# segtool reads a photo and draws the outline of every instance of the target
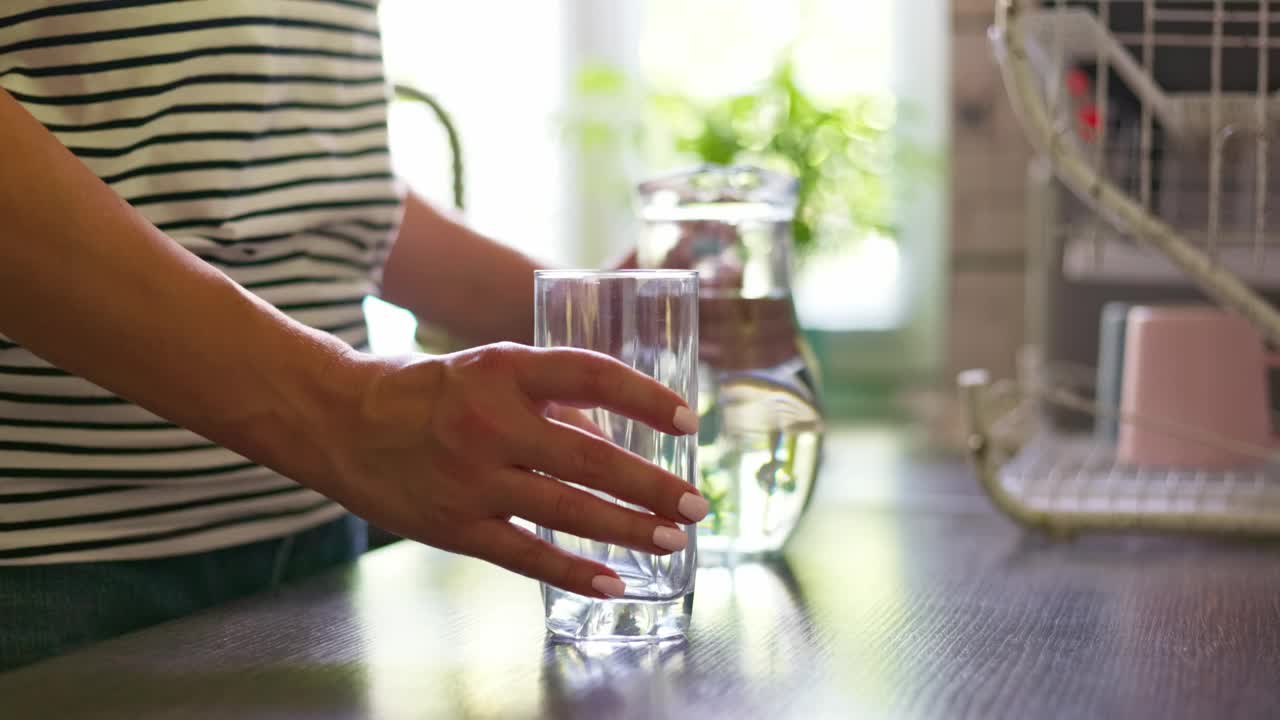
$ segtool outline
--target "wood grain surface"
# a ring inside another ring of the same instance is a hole
[[[376,551],[349,570],[137,633],[0,677],[0,718],[613,718],[1191,718],[1280,717],[1280,546],[1147,537],[1095,537],[1057,545],[1022,532],[981,503],[969,472],[957,459],[925,459],[893,465],[844,463],[824,476],[826,487],[783,562],[700,570],[692,632],[680,645],[562,646],[546,640],[536,585],[484,564],[404,542]],[[889,489],[877,498],[848,489],[859,484]]]

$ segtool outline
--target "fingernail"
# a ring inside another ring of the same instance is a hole
[[[625,585],[622,580],[614,577],[603,575],[597,575],[592,579],[591,584],[592,588],[601,593],[609,597],[617,598],[622,597],[625,593]]]
[[[654,544],[666,550],[673,551],[678,551],[684,549],[688,543],[688,538],[685,533],[677,529],[664,526],[659,526],[654,530],[653,537]]]
[[[702,520],[708,514],[710,507],[708,501],[704,498],[692,493],[685,493],[679,500],[677,508],[680,514],[692,522],[697,522]]]
[[[698,419],[695,413],[689,408],[685,406],[681,406],[676,409],[673,419],[673,425],[682,432],[686,434],[691,434],[697,432],[698,428]]]

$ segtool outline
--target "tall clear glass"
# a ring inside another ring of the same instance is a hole
[[[658,380],[697,408],[698,276],[688,269],[635,271],[537,271],[535,278],[535,344],[540,347],[571,347],[603,352]],[[691,526],[681,526],[691,537],[686,549],[664,557],[582,538],[540,526],[539,537],[575,554],[609,565],[627,585],[624,597],[610,600],[588,598],[546,585],[542,587],[548,629],[556,636],[577,639],[650,639],[679,636],[687,630],[692,603],[696,563],[696,533]],[[617,444],[695,485],[697,438],[692,436],[671,436],[629,418],[599,409],[589,409],[590,418]],[[589,488],[582,488],[613,502],[646,511]]]

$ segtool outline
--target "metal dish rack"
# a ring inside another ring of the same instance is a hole
[[[1258,449],[1258,463],[1228,470],[1124,465],[1116,460],[1115,447],[1088,435],[1057,430],[1044,414],[1048,405],[1089,414],[1117,411],[1093,406],[1085,373],[1041,368],[1031,352],[1019,380],[993,381],[985,371],[975,370],[960,374],[959,385],[968,425],[968,446],[982,486],[999,510],[1021,524],[1061,538],[1088,531],[1122,531],[1185,532],[1223,535],[1280,536],[1280,464],[1266,450]],[[1186,432],[1186,442],[1215,442]]]
[[[1280,264],[1266,261],[1277,249],[1274,209],[1280,196],[1280,143],[1270,142],[1280,123],[1280,59],[1280,2],[1221,0],[997,0],[997,26],[990,32],[1009,93],[1028,135],[1057,178],[1093,210],[1093,218],[1052,232],[1086,238],[1099,265],[1106,256],[1136,252],[1172,264],[1212,299],[1252,320],[1267,339],[1280,344],[1280,313],[1257,292],[1264,286],[1275,287]],[[1105,414],[1192,442],[1222,445],[1233,443],[1148,417],[1131,417],[1094,403],[1093,370],[1046,365],[1033,348],[1021,359],[1018,379],[996,381],[981,369],[960,374],[958,381],[968,425],[968,445],[983,488],[1002,512],[1024,525],[1061,537],[1089,531],[1143,531],[1280,537],[1280,464],[1271,448],[1249,448],[1255,462],[1230,470],[1133,466],[1118,462],[1113,444],[1067,430],[1055,418],[1066,412],[1091,420]],[[1188,60],[1171,73],[1172,59]],[[1204,75],[1187,84],[1188,71]]]

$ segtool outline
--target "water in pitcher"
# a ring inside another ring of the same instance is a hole
[[[772,368],[732,374],[720,374],[715,403],[708,402],[703,408],[699,442],[699,487],[711,504],[711,512],[700,525],[700,549],[705,552],[754,554],[780,549],[799,521],[811,497],[820,454],[823,422],[810,398],[804,363],[796,358]]]
[[[643,267],[686,267],[699,271],[699,488],[711,503],[711,512],[699,527],[699,551],[705,554],[757,554],[779,550],[798,525],[814,489],[824,429],[813,368],[795,317],[790,284],[792,256],[791,223],[794,212],[794,179],[755,168],[709,166],[641,184],[643,230],[637,252]]]

